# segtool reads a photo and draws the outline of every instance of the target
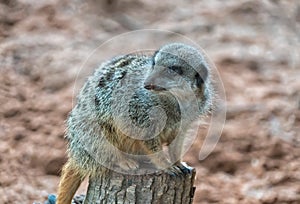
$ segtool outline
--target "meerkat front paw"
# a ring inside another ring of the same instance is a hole
[[[192,171],[192,169],[188,168],[185,163],[178,162],[177,161],[174,165],[166,169],[165,170],[166,173],[172,176],[179,176],[187,174],[190,174]]]

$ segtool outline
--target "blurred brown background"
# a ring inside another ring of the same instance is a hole
[[[300,42],[300,3],[296,0],[229,0],[225,1],[217,0],[206,1],[188,0],[161,1],[141,0],[107,0],[103,1],[65,0],[38,1],[30,0],[0,0],[0,154],[0,203],[31,203],[35,201],[43,201],[49,193],[55,193],[59,179],[59,170],[65,161],[64,122],[72,106],[73,88],[78,70],[83,62],[96,47],[107,40],[121,33],[143,28],[165,29],[188,36],[202,47],[216,64],[223,80],[227,97],[228,109],[225,127],[221,138],[214,152],[205,161],[198,161],[200,139],[195,143],[184,159],[192,166],[197,168],[195,203],[300,203]],[[86,65],[91,70],[83,70],[79,76],[80,83],[99,61],[91,61]],[[126,43],[134,44],[136,42],[120,42],[120,46],[127,47]],[[85,184],[78,193],[84,192]]]

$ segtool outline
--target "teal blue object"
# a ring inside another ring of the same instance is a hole
[[[55,204],[56,202],[56,196],[54,194],[50,194],[48,197],[48,204]]]

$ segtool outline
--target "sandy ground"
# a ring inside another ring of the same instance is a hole
[[[74,83],[80,86],[86,77],[105,56],[90,60],[75,80],[81,65],[98,45],[119,34],[138,29],[164,29],[182,34],[192,39],[204,49],[218,68],[225,87],[228,108],[225,127],[221,139],[212,154],[202,162],[197,159],[202,139],[197,140],[185,157],[186,162],[197,169],[195,203],[287,203],[292,204],[300,203],[300,38],[300,3],[296,0],[239,1],[235,0],[221,1],[217,0],[207,1],[180,1],[156,2],[148,0],[107,0],[102,3],[82,0],[68,1],[0,0],[0,7],[0,197],[0,203],[31,203],[35,201],[44,201],[49,193],[55,193],[59,179],[59,171],[66,159],[66,144],[64,140],[65,120],[72,106]],[[113,50],[102,50],[107,56],[115,54]],[[121,41],[118,46],[127,47],[129,42]],[[86,187],[85,183],[77,193],[83,193]]]

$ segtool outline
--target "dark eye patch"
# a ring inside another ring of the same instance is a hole
[[[169,68],[169,69],[175,72],[180,75],[184,74],[183,73],[182,67],[178,66],[172,66],[167,68]]]

